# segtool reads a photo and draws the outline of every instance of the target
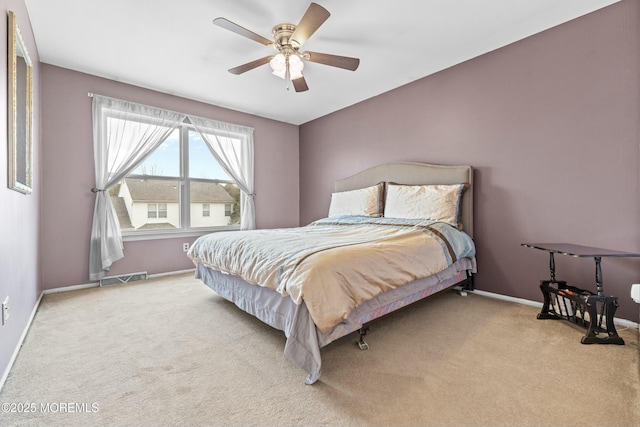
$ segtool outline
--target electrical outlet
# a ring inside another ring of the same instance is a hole
[[[183,243],[183,252],[188,252],[189,248],[189,243]]]
[[[631,293],[631,297],[635,302],[640,304],[640,284],[632,284]]]
[[[4,326],[7,322],[9,318],[9,297],[7,296],[2,303],[1,309],[1,313],[2,325]]]

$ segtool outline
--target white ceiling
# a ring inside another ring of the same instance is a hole
[[[372,97],[619,1],[611,0],[315,0],[332,14],[301,49],[360,58],[360,67],[354,72],[308,62],[303,70],[310,91],[298,93],[286,89],[284,81],[271,74],[267,64],[238,76],[228,73],[228,69],[271,54],[272,49],[212,24],[213,18],[224,17],[271,40],[271,28],[280,23],[297,24],[309,5],[308,1],[258,0],[25,0],[40,56],[42,62],[293,124],[301,124]]]

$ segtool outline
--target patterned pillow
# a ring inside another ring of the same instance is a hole
[[[466,187],[466,184],[442,185],[403,185],[387,184],[384,212],[385,217],[389,217],[413,219],[429,219],[443,221],[461,230],[462,226],[460,219],[462,196]]]
[[[378,217],[383,215],[383,198],[384,184],[380,183],[377,185],[361,189],[332,193],[329,211],[329,217],[344,215],[352,215]]]

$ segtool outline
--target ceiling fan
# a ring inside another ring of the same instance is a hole
[[[233,74],[238,75],[263,65],[269,63],[274,75],[292,82],[296,92],[302,92],[309,89],[302,73],[304,66],[304,61],[308,61],[354,71],[358,68],[360,60],[356,58],[306,51],[300,51],[301,47],[329,17],[330,13],[323,7],[315,3],[311,3],[300,21],[298,25],[286,23],[276,25],[272,30],[273,40],[270,40],[240,26],[224,18],[220,17],[213,20],[214,24],[262,44],[276,49],[279,53],[261,58],[228,70]]]

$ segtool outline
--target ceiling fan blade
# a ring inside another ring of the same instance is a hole
[[[260,66],[268,63],[273,56],[268,56],[250,62],[228,70],[230,73],[238,75],[251,70]]]
[[[301,77],[296,79],[291,80],[292,83],[296,92],[303,92],[308,90],[309,89],[305,79],[303,78],[305,77]]]
[[[360,60],[356,58],[334,55],[315,52],[304,52],[305,55],[309,55],[308,61],[354,71],[358,68]]]
[[[246,37],[259,43],[263,44],[267,46],[272,45],[273,41],[261,36],[234,23],[224,18],[220,17],[213,20],[213,23],[216,25],[231,31],[242,36]]]
[[[298,45],[298,47],[303,45],[324,22],[329,18],[330,14],[325,8],[315,3],[311,3],[290,38],[290,40],[295,41]]]

